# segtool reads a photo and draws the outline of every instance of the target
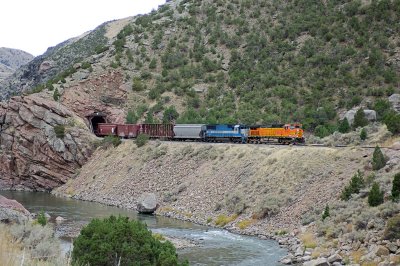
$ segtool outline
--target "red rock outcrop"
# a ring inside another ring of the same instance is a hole
[[[119,123],[125,123],[125,115],[121,106],[124,106],[126,101],[128,87],[124,82],[124,78],[121,72],[115,71],[110,71],[107,73],[90,77],[92,78],[76,82],[69,87],[64,89],[61,99],[62,103],[79,116],[84,119],[95,111],[106,114],[106,122]],[[77,72],[76,75],[78,76],[82,73]]]
[[[8,103],[0,103],[0,189],[15,189],[50,190],[64,183],[75,175],[76,169],[80,168],[91,155],[94,137],[88,129],[85,122],[62,104],[38,95],[12,97]],[[65,133],[63,137],[57,137],[54,127],[58,125],[64,125]]]

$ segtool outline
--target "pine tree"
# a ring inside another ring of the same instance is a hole
[[[322,216],[322,220],[324,220],[328,217],[330,217],[329,207],[327,204],[326,206]]]
[[[384,201],[384,192],[380,190],[379,184],[375,182],[372,187],[368,195],[368,202],[370,206],[377,206],[383,203]]]
[[[57,88],[55,88],[53,95],[53,99],[56,101],[58,101],[60,97],[60,94]]]
[[[373,154],[373,159],[372,164],[373,170],[378,170],[382,168],[386,165],[386,160],[379,146],[376,146],[376,147]]]
[[[366,117],[365,116],[364,110],[361,107],[356,113],[354,117],[353,126],[353,128],[362,127],[368,125],[368,121]]]
[[[361,132],[360,133],[360,139],[364,141],[365,140],[367,139],[367,133],[365,129],[366,128],[362,128]]]
[[[392,185],[392,189],[391,194],[392,194],[392,198],[394,201],[398,201],[400,198],[400,173],[397,173],[394,177]]]
[[[340,133],[348,133],[350,130],[350,126],[348,121],[347,118],[344,118],[344,119],[340,121],[339,125],[338,130]]]

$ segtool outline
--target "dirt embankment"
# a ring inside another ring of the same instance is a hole
[[[217,144],[176,143],[172,142],[152,142],[138,149],[132,141],[127,141],[118,147],[104,150],[98,150],[88,163],[83,166],[79,175],[56,191],[75,198],[135,209],[138,197],[144,192],[152,192],[157,195],[160,203],[159,213],[206,224],[215,224],[219,215],[239,214],[230,225],[235,226],[241,220],[254,218],[251,223],[258,226],[261,231],[270,232],[295,229],[299,226],[304,215],[311,210],[322,209],[332,201],[336,201],[340,192],[357,169],[367,168],[371,155],[371,151],[354,148],[335,149],[331,148]]]

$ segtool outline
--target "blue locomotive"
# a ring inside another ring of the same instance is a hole
[[[204,134],[204,140],[207,141],[214,142],[224,140],[228,140],[232,142],[239,143],[246,143],[248,137],[249,127],[244,125],[230,125],[219,124],[215,125],[206,125],[205,131]]]

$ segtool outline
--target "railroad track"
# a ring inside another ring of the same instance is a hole
[[[190,141],[179,141],[167,140],[163,140],[163,142],[178,143],[189,143],[203,145],[222,145],[226,144],[237,145],[243,146],[241,145],[268,146],[277,146],[282,147],[280,146],[293,147],[311,147],[332,148],[341,148],[356,147],[364,149],[375,149],[376,146],[362,146],[342,145],[337,145],[315,144],[303,144],[305,143],[297,144],[292,144],[272,143],[274,142],[268,143],[263,143],[259,144],[253,143],[247,143],[243,144],[239,143],[221,142],[212,142]],[[378,146],[382,149],[387,149],[396,150],[396,149],[389,147],[384,147]]]

